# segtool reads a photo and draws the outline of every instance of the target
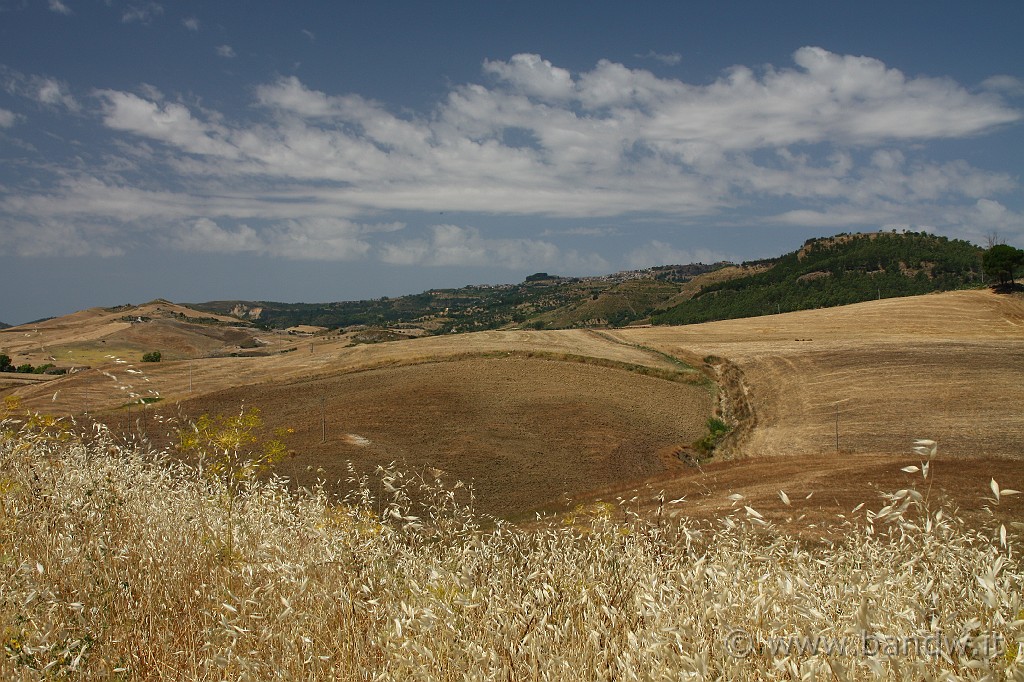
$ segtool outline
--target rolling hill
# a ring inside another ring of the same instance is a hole
[[[537,273],[519,284],[475,285],[454,289],[436,289],[402,297],[327,303],[287,303],[263,301],[217,301],[187,304],[192,308],[223,315],[232,315],[265,328],[281,329],[303,324],[333,328],[357,326],[416,327],[434,335],[504,328],[562,328],[621,325],[646,317],[660,304],[680,294],[690,282],[727,266],[727,263],[666,266],[594,277],[570,278]]]
[[[297,453],[277,469],[299,486],[324,481],[334,492],[345,492],[351,466],[363,474],[394,461],[410,472],[441,471],[445,480],[472,483],[480,510],[520,520],[533,511],[567,509],[581,501],[638,495],[649,502],[661,491],[686,500],[685,513],[715,515],[733,503],[728,496],[740,491],[765,514],[793,513],[779,501],[778,490],[811,497],[795,505],[810,520],[846,510],[883,490],[905,487],[911,440],[931,437],[941,444],[935,479],[936,495],[949,495],[970,513],[981,514],[989,477],[1018,490],[1024,417],[1017,408],[1024,396],[1024,299],[976,289],[880,300],[847,306],[701,324],[608,330],[496,330],[367,344],[352,342],[353,333],[300,337],[284,332],[209,324],[186,329],[193,345],[215,333],[255,334],[259,355],[247,358],[221,338],[208,356],[190,360],[173,350],[163,362],[140,364],[137,357],[106,358],[132,332],[136,348],[151,348],[163,325],[122,323],[120,317],[141,312],[92,310],[40,324],[37,331],[0,331],[0,344],[23,343],[20,352],[62,351],[67,343],[96,360],[92,369],[22,385],[0,385],[0,396],[17,395],[27,409],[99,419],[120,433],[161,445],[173,442],[175,430],[203,414],[232,415],[247,407],[260,407],[268,429],[291,428],[287,446]],[[717,413],[732,429],[713,458],[695,467],[683,460]],[[1024,520],[1018,498],[1008,499],[1001,510]]]
[[[621,327],[638,323],[685,324],[835,306],[863,301],[982,286],[984,280],[980,265],[981,249],[972,244],[927,233],[883,233],[849,234],[809,240],[799,249],[779,257],[740,264],[724,263],[662,266],[595,277],[561,277],[540,272],[517,284],[468,286],[456,289],[437,289],[401,297],[327,303],[286,303],[263,301],[218,301],[188,304],[192,308],[253,322],[264,329],[280,329],[301,325],[340,328],[367,326],[440,334],[510,328],[559,329],[586,327]]]

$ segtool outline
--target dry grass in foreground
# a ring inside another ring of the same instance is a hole
[[[930,508],[926,488],[901,491],[848,524],[844,541],[832,545],[801,543],[748,507],[711,525],[635,515],[625,507],[595,506],[568,523],[527,530],[503,523],[485,525],[460,501],[462,493],[386,470],[379,473],[392,498],[374,501],[366,490],[340,505],[316,489],[292,494],[280,483],[210,477],[113,440],[101,428],[88,437],[71,436],[61,423],[36,419],[26,423],[0,422],[0,580],[1,678],[331,680],[1022,679],[1021,565],[998,521],[1000,490],[993,485],[994,528],[974,531],[943,510]],[[434,501],[420,510],[407,503],[412,486]]]

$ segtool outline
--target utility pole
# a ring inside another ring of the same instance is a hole
[[[326,428],[325,405],[325,398],[323,395],[321,398],[321,411],[322,433],[322,439],[321,443],[326,443]]]
[[[836,405],[835,420],[835,430],[836,452],[838,453],[840,450],[839,423],[839,405],[837,401]]]
[[[192,391],[192,360],[190,357],[189,364],[189,386],[188,390],[190,394]]]

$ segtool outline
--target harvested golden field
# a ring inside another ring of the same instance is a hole
[[[730,461],[720,461],[664,484],[670,494],[687,494],[696,513],[716,513],[731,492],[759,491],[753,499],[787,514],[777,494],[781,488],[802,496],[814,491],[812,512],[834,515],[870,498],[876,490],[905,488],[907,477],[898,468],[915,462],[908,445],[917,437],[939,441],[941,461],[934,484],[968,509],[981,510],[991,476],[1010,488],[1024,485],[1024,409],[1024,301],[976,290],[870,302],[846,307],[681,327],[632,329],[614,333],[626,342],[645,344],[668,353],[683,352],[712,356],[733,403],[748,412],[725,450]],[[1024,507],[1014,502],[1015,516],[1024,519]]]
[[[479,511],[517,518],[535,510],[562,510],[592,489],[665,476],[684,467],[674,453],[702,437],[715,403],[715,388],[702,373],[660,353],[633,347],[596,332],[577,330],[560,332],[498,331],[353,346],[346,336],[304,338],[261,332],[260,338],[269,354],[259,357],[218,357],[144,364],[119,355],[90,370],[15,390],[25,407],[44,413],[75,414],[86,412],[121,432],[142,435],[162,446],[173,441],[161,419],[176,419],[179,425],[202,415],[235,415],[244,407],[259,407],[269,429],[293,428],[287,445],[299,455],[280,464],[277,471],[303,486],[325,479],[337,493],[349,490],[349,461],[360,473],[372,473],[376,467],[396,460],[411,471],[442,470],[446,479],[474,485]],[[114,335],[143,334],[161,328],[151,324],[138,324]],[[142,399],[155,401],[144,408],[129,405]]]
[[[159,350],[169,359],[200,357],[225,348],[254,345],[254,330],[231,326],[238,323],[236,319],[197,311],[165,301],[156,301],[138,306],[122,306],[110,309],[94,308],[36,323],[0,330],[0,350],[12,356],[16,365],[27,361],[34,365],[53,363],[66,368],[110,364],[109,355],[138,360],[144,352]],[[189,318],[216,320],[218,325],[197,324],[189,322]]]
[[[845,307],[699,325],[598,331],[496,331],[354,346],[344,335],[303,339],[280,334],[262,335],[266,357],[223,357],[159,363],[114,362],[43,384],[7,388],[34,410],[75,415],[87,409],[114,427],[159,437],[154,415],[236,414],[242,405],[261,407],[269,425],[295,427],[290,446],[299,454],[279,469],[301,482],[344,479],[348,459],[363,469],[394,459],[415,472],[431,466],[475,485],[481,509],[515,517],[535,508],[556,509],[577,500],[639,495],[649,503],[659,490],[690,501],[678,510],[713,516],[734,503],[727,496],[737,492],[758,500],[768,513],[788,514],[777,491],[812,497],[801,511],[813,519],[845,511],[882,491],[905,487],[909,447],[913,438],[932,438],[941,444],[935,485],[969,510],[981,511],[990,476],[1009,488],[1024,488],[1018,474],[1024,426],[1024,301],[983,291],[966,291],[872,302]],[[714,460],[698,469],[685,466],[673,455],[702,435],[705,420],[718,406],[735,426]],[[720,384],[719,391],[700,385],[703,375],[687,372],[678,359],[700,367]],[[161,401],[129,416],[124,404],[136,398],[160,396]],[[1024,521],[1015,499],[1004,506]],[[323,442],[321,409],[328,428]]]
[[[615,332],[624,341],[644,344],[671,354],[681,352],[721,358],[738,369],[737,388],[753,409],[753,426],[734,452],[749,457],[835,453],[836,416],[838,412],[839,450],[846,453],[902,453],[912,437],[928,437],[942,442],[945,454],[961,457],[1020,456],[1024,433],[1024,411],[1014,408],[1024,397],[1024,302],[977,290],[879,301],[837,308],[681,327],[648,328]]]

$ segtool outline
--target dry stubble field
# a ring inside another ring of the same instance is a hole
[[[342,479],[348,459],[365,469],[394,459],[415,471],[430,465],[476,485],[481,510],[515,516],[536,508],[556,509],[572,500],[634,495],[638,489],[647,503],[662,489],[671,498],[687,497],[676,508],[691,514],[716,514],[733,503],[727,496],[738,491],[770,515],[833,515],[910,482],[899,468],[913,461],[908,449],[913,438],[933,438],[941,444],[936,470],[936,496],[948,492],[971,513],[984,513],[982,498],[992,475],[1005,487],[1023,488],[1020,460],[1024,423],[1024,302],[982,290],[871,302],[847,307],[690,326],[607,331],[502,331],[353,346],[344,338],[306,340],[278,335],[264,340],[275,355],[253,358],[205,358],[192,361],[192,393],[189,389],[189,361],[112,364],[42,385],[15,388],[28,407],[48,412],[78,413],[88,408],[109,423],[159,436],[154,414],[235,413],[243,404],[262,407],[269,424],[295,427],[292,446],[300,455],[280,469],[300,482]],[[744,418],[717,460],[697,470],[681,465],[669,453],[698,438],[716,397],[706,387],[645,376],[623,369],[628,364],[676,374],[680,367],[668,355],[696,364],[713,355],[732,410]],[[30,340],[51,353],[73,344],[115,342],[126,330],[103,331],[54,321],[63,336]],[[125,394],[159,391],[162,402],[127,420]],[[1024,517],[1015,499],[1001,509]],[[781,505],[779,489],[789,492],[793,507]],[[329,428],[322,444],[321,400]],[[582,364],[579,359],[596,359],[608,366]]]
[[[734,461],[713,463],[698,475],[683,476],[668,486],[670,494],[688,494],[696,509],[712,514],[728,505],[718,493],[741,491],[764,508],[786,516],[799,506],[806,513],[848,511],[855,504],[876,499],[876,490],[896,490],[913,482],[898,469],[915,461],[909,450],[913,438],[938,440],[941,454],[936,467],[936,494],[948,493],[968,510],[983,514],[990,477],[1011,488],[1024,486],[1024,300],[983,291],[964,291],[871,302],[845,307],[682,327],[648,328],[615,332],[624,341],[645,344],[667,353],[684,352],[724,358],[736,369],[733,391],[745,397],[753,412],[749,428],[730,448]],[[782,488],[794,499],[814,492],[812,499],[785,509],[776,493]],[[1014,501],[1013,513],[1020,517],[1024,508]],[[836,413],[840,443],[836,449]]]

